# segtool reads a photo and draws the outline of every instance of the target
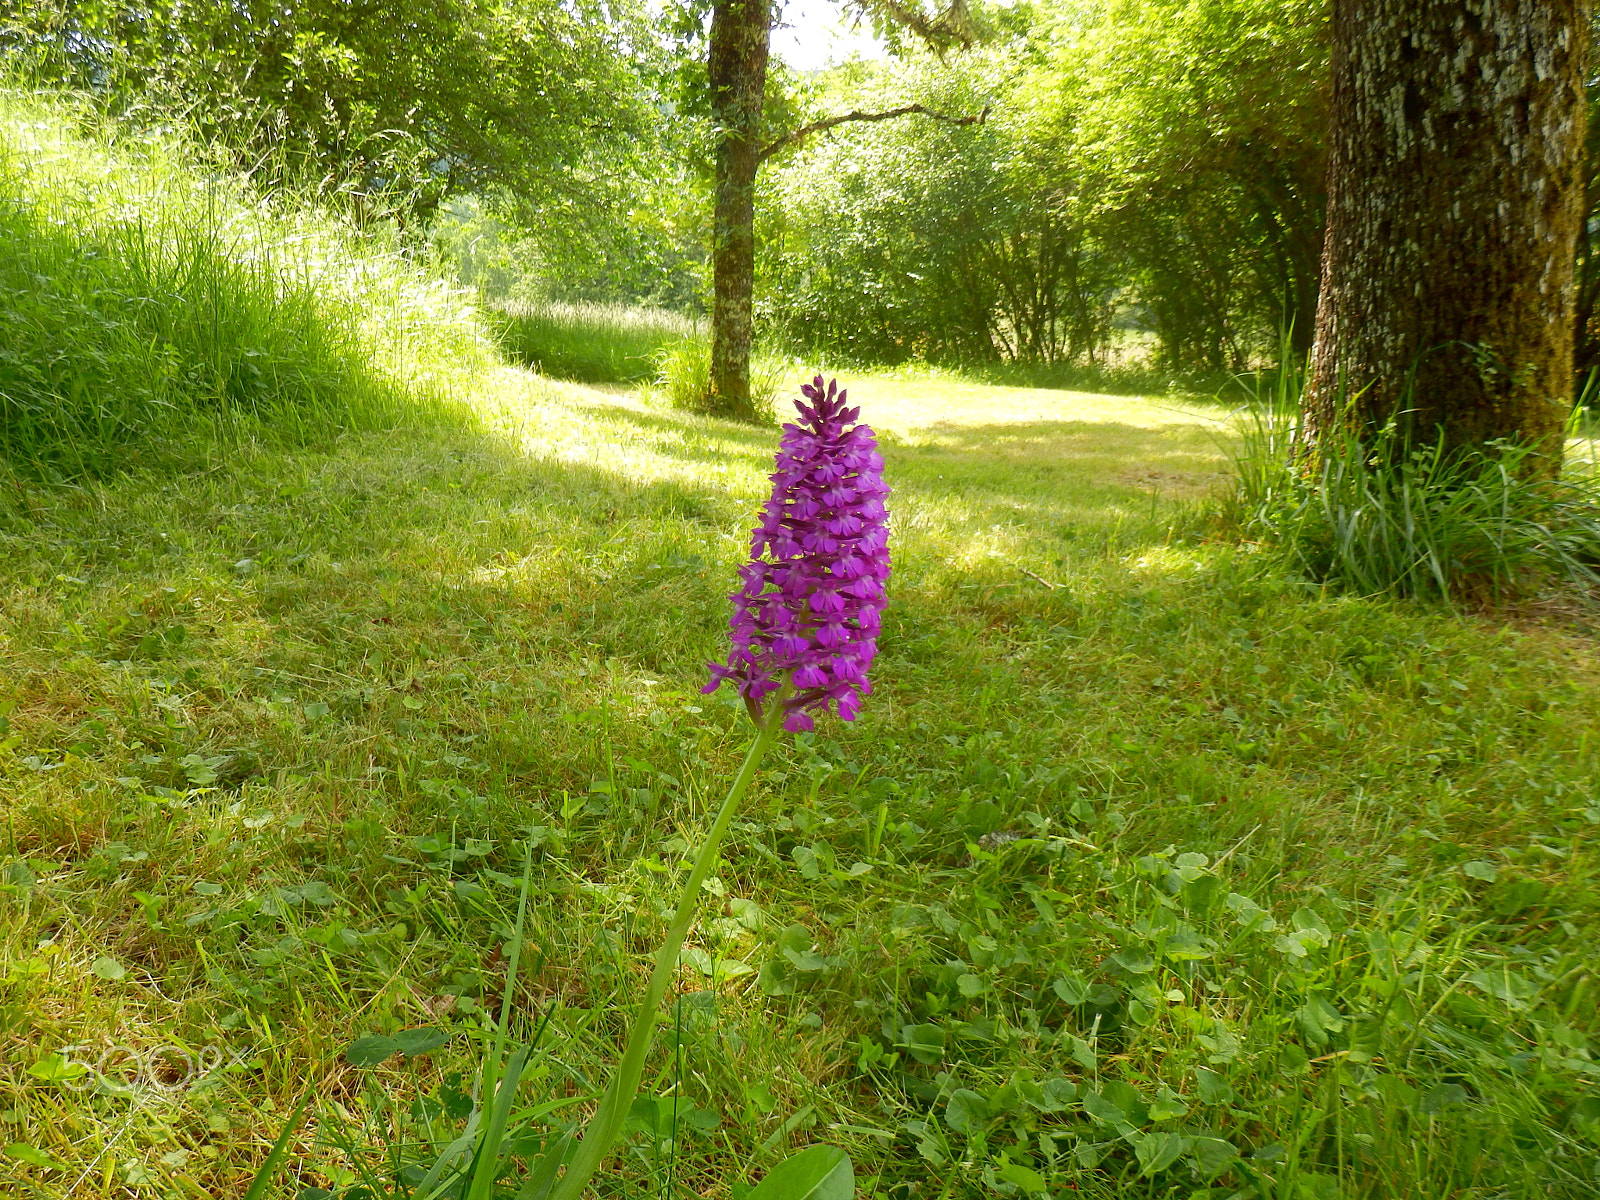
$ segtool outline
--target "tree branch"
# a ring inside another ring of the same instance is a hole
[[[848,122],[877,122],[915,113],[925,115],[933,119],[960,126],[984,124],[990,111],[987,105],[979,114],[956,117],[934,111],[921,104],[912,104],[880,112],[870,113],[858,110],[803,125],[769,144],[760,151],[758,161],[764,162],[769,158],[815,134]]]

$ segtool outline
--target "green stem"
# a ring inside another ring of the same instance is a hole
[[[650,980],[615,1076],[585,1130],[580,1146],[567,1170],[551,1194],[550,1200],[577,1200],[619,1134],[640,1084],[661,1002],[676,971],[683,942],[698,911],[701,887],[719,856],[720,845],[765,752],[782,726],[781,696],[768,706],[767,716],[751,746],[689,874],[666,939],[658,951]]]

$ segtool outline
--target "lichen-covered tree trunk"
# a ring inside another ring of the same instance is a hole
[[[710,374],[706,408],[713,414],[752,421],[758,417],[750,392],[754,255],[754,199],[756,179],[761,160],[761,120],[769,51],[770,0],[719,0],[713,7],[708,64],[713,121],[718,133],[715,167],[712,340]]]
[[[1572,403],[1573,246],[1580,220],[1591,0],[1334,0],[1328,224],[1305,417],[1311,447],[1339,428],[1371,433],[1396,418],[1403,446],[1443,441],[1452,450],[1511,437],[1538,447],[1534,468],[1548,474],[1559,469],[1563,427]]]

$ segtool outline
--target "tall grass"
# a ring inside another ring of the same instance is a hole
[[[1553,580],[1584,590],[1600,585],[1600,487],[1592,473],[1576,463],[1559,480],[1540,479],[1527,469],[1531,448],[1501,441],[1471,453],[1451,453],[1436,444],[1401,449],[1394,424],[1374,432],[1346,429],[1323,434],[1314,456],[1305,453],[1300,402],[1301,376],[1283,371],[1270,388],[1257,391],[1241,412],[1239,449],[1235,456],[1237,485],[1229,513],[1242,530],[1316,581],[1334,583],[1363,595],[1387,595],[1453,603],[1503,600],[1526,594]]]
[[[655,377],[659,357],[664,350],[693,334],[695,327],[691,319],[669,310],[605,304],[544,302],[508,305],[497,310],[499,339],[504,350],[513,358],[545,375],[587,383],[637,384]]]
[[[655,375],[646,393],[673,408],[689,412],[706,412],[711,363],[711,339],[709,333],[696,330],[661,349],[654,357]],[[764,418],[774,413],[781,392],[790,384],[795,373],[794,364],[787,359],[762,350],[752,354],[750,364],[750,391],[754,411]]]
[[[346,428],[382,428],[442,410],[454,375],[490,363],[492,348],[464,300],[405,261],[290,197],[262,198],[241,179],[215,174],[178,140],[136,142],[83,132],[90,125],[69,101],[0,90],[0,460],[26,476],[72,479],[194,455],[197,442],[214,437],[302,441]]]

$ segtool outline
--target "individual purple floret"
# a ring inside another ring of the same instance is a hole
[[[845,408],[846,392],[819,376],[800,390],[812,404],[795,401],[801,423],[785,425],[777,457],[773,493],[753,534],[751,561],[738,571],[743,586],[733,594],[732,649],[727,665],[710,664],[711,680],[702,692],[714,692],[725,679],[734,682],[758,724],[763,720],[762,702],[788,679],[793,688],[784,703],[784,727],[791,732],[813,729],[812,712],[827,712],[832,704],[842,720],[853,720],[862,697],[871,693],[867,672],[875,656],[890,567],[882,460],[871,428],[855,423],[859,408]]]

